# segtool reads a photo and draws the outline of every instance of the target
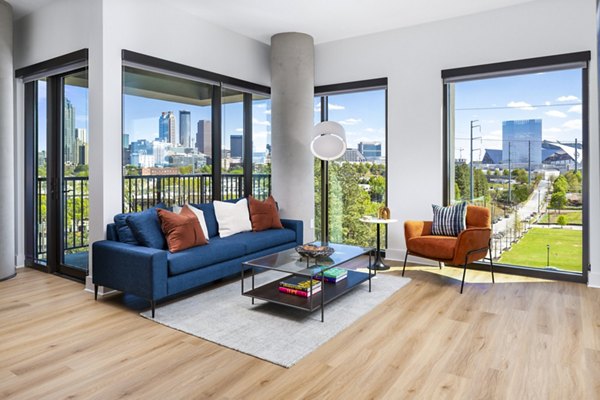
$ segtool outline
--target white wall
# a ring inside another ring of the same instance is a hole
[[[90,138],[90,242],[104,238],[106,223],[111,222],[114,215],[121,211],[121,81],[121,50],[126,49],[260,84],[270,85],[269,46],[219,27],[211,23],[173,8],[167,0],[146,0],[142,2],[134,0],[59,0],[17,21],[15,37],[15,67],[19,68],[84,48],[89,48],[89,116]],[[19,248],[22,253],[23,232],[17,232],[21,244]],[[20,149],[19,154],[22,175],[23,155]],[[19,121],[23,120],[22,115],[18,115]]]
[[[595,0],[542,0],[484,13],[377,34],[316,45],[316,85],[320,85],[384,77],[388,77],[388,93],[389,203],[393,216],[402,221],[409,219],[431,219],[431,203],[441,204],[443,191],[442,94],[441,70],[445,69],[589,50],[593,51],[590,72],[590,191],[590,243],[600,243],[600,204],[599,181],[600,161],[598,131],[598,92],[596,62]],[[404,259],[405,246],[402,222],[390,225],[388,234],[389,256],[396,259]],[[600,249],[591,245],[592,274],[589,280],[595,282],[600,276]]]

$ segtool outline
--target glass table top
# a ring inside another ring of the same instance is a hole
[[[244,263],[244,265],[290,273],[298,275],[310,277],[314,276],[320,272],[337,266],[360,256],[367,254],[374,249],[348,245],[329,243],[328,245],[336,250],[330,257],[310,258],[308,261],[306,257],[300,256],[294,249],[290,249],[277,253],[255,259]],[[321,242],[313,242],[309,244],[320,246]]]

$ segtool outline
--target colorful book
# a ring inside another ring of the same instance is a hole
[[[298,290],[309,291],[311,284],[311,280],[304,277],[298,276],[292,276],[280,282],[280,286],[292,289]],[[317,280],[313,279],[312,282],[313,292],[316,287],[321,287],[321,282]]]
[[[326,282],[332,283],[336,283],[342,280],[347,278],[348,271],[342,268],[334,267],[324,271],[322,275],[320,274],[314,277],[319,280],[323,279]]]
[[[301,297],[310,297],[311,294],[310,291],[298,290],[293,289],[281,286],[280,285],[279,290],[279,291],[283,293],[294,295]],[[314,288],[313,289],[312,293],[313,295],[321,291],[321,287],[320,286],[317,288],[312,287]]]
[[[330,278],[326,277],[322,278],[320,276],[316,279],[322,280],[327,283],[337,283],[347,278],[347,275],[344,275],[337,278]]]

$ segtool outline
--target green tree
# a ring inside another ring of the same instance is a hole
[[[557,220],[558,225],[560,225],[562,229],[567,223],[566,217],[564,215],[560,215]]]
[[[560,175],[553,183],[553,191],[556,192],[561,192],[566,193],[568,190],[568,182],[564,175]]]
[[[553,191],[550,201],[550,206],[554,209],[559,211],[564,208],[567,202],[566,196],[565,192],[559,191],[555,191],[554,193]]]
[[[382,202],[385,194],[386,186],[386,182],[383,176],[377,175],[379,176],[372,176],[369,180],[370,191],[371,197],[371,201],[376,202]]]
[[[193,167],[191,166],[182,166],[178,168],[180,174],[183,175],[187,175],[192,173],[193,171]]]
[[[519,183],[523,184],[528,183],[528,174],[526,170],[524,169],[514,169],[516,170],[512,170],[512,177]]]

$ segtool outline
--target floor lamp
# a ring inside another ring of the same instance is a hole
[[[328,162],[339,158],[345,154],[346,148],[346,137],[344,128],[339,123],[331,121],[325,121],[315,125],[313,138],[310,145],[312,154],[321,160],[321,242],[325,245],[329,244],[328,221],[327,217],[329,201],[328,174]]]

